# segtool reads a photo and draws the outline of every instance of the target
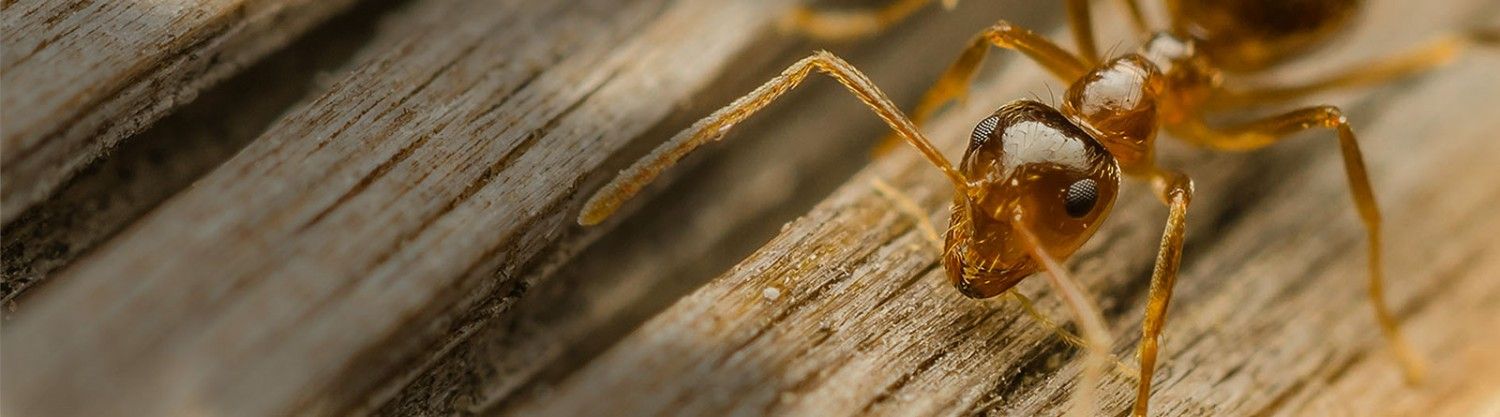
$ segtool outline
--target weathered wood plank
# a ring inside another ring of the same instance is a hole
[[[1494,282],[1500,221],[1489,214],[1500,196],[1484,179],[1497,173],[1484,159],[1500,150],[1489,134],[1500,127],[1492,99],[1500,95],[1500,81],[1491,76],[1497,57],[1479,55],[1420,80],[1369,93],[1338,96],[1361,133],[1389,227],[1387,247],[1393,299],[1418,349],[1434,363],[1431,383],[1423,388],[1406,388],[1369,314],[1363,287],[1363,233],[1354,218],[1333,141],[1305,139],[1246,156],[1168,149],[1169,164],[1185,167],[1199,183],[1182,271],[1153,402],[1158,415],[1274,415],[1348,411],[1348,415],[1413,414],[1440,411],[1463,415],[1493,410],[1499,385],[1490,369],[1496,360],[1491,329],[1500,313],[1500,282]],[[874,176],[889,179],[940,218],[948,201],[945,181],[908,153],[878,163],[734,269],[681,301],[544,394],[491,412],[518,415],[969,415],[1057,415],[1076,385],[1078,369],[1072,350],[1030,322],[1011,304],[966,300],[946,285],[932,249],[866,182]],[[1138,340],[1139,312],[1164,210],[1138,186],[1129,188],[1106,229],[1071,264],[1103,305],[1117,339],[1114,353],[1127,358]],[[1386,1],[1374,3],[1352,44],[1291,72],[1325,69],[1419,42],[1480,15],[1492,21],[1499,11],[1483,2],[1455,2],[1440,8]],[[1030,71],[1012,73],[933,126],[934,137],[955,149],[973,123],[993,105],[1019,96],[1017,87],[1041,78]],[[1123,413],[1133,396],[1133,380],[1112,376],[1101,389],[1107,413]],[[1040,282],[1027,282],[1022,291],[1041,296],[1048,311],[1062,311]]]
[[[436,360],[378,412],[388,416],[474,414],[518,398],[577,367],[672,302],[726,270],[775,235],[785,221],[803,213],[870,161],[868,151],[886,127],[838,84],[816,78],[762,114],[738,126],[734,138],[698,153],[670,173],[681,178],[631,217],[615,219],[623,224],[575,256],[545,255],[567,263],[536,267],[516,277],[527,286],[526,296]],[[1003,12],[1018,23],[1052,26],[1062,13],[1051,4],[1014,0],[965,3],[952,13],[934,7],[882,36],[834,51],[856,63],[900,102],[912,102],[945,67],[956,51],[930,45],[960,45]],[[664,123],[644,138],[659,141],[779,72],[785,64],[804,57],[818,45],[804,43],[786,48],[772,59],[751,65],[735,63],[728,79],[713,81],[705,96],[693,99],[694,106],[677,111],[678,120]]]
[[[775,31],[771,22],[789,2],[618,0],[547,2],[423,1],[390,26],[391,34],[364,65],[307,108],[285,118],[226,163],[63,272],[6,327],[0,356],[6,364],[5,414],[197,413],[234,414],[336,413],[359,405],[410,357],[466,324],[453,319],[484,298],[505,296],[512,275],[565,232],[582,178],[601,178],[603,162],[674,109],[677,102],[704,87],[730,58],[759,46],[753,42]]]
[[[192,100],[199,91],[232,74],[354,2],[350,0],[315,0],[117,1],[71,0],[63,1],[4,1],[0,40],[5,46],[0,53],[0,111],[0,149],[0,179],[6,184],[0,192],[0,223],[8,223],[30,206],[42,200],[71,175],[128,136],[144,129],[180,104]]]
[[[371,36],[379,17],[396,8],[400,2],[376,1],[335,18],[230,78],[204,91],[198,98],[129,139],[58,187],[51,197],[20,214],[0,231],[0,251],[4,265],[0,272],[0,304],[7,305],[6,316],[26,303],[9,304],[50,275],[119,231],[226,160],[265,131],[278,117],[322,95],[329,82],[347,71]]]

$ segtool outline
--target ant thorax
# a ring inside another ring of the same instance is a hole
[[[1194,116],[1194,110],[1204,107],[1213,94],[1222,84],[1222,73],[1201,50],[1200,41],[1194,38],[1182,37],[1169,32],[1157,32],[1141,47],[1139,54],[1156,67],[1165,79],[1166,87],[1159,103],[1160,123],[1171,125],[1183,123]]]
[[[1165,89],[1165,80],[1158,66],[1140,54],[1128,54],[1104,63],[1074,82],[1066,92],[1063,111],[1072,121],[1086,130],[1116,158],[1123,170],[1130,173],[1140,172],[1151,167],[1151,152],[1159,121],[1158,103]]]

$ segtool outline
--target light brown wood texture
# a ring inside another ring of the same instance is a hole
[[[232,74],[354,2],[350,0],[193,1],[175,0],[23,0],[4,2],[0,41],[5,46],[0,54],[0,118],[1,178],[6,185],[0,192],[0,223],[7,223],[35,203],[42,201],[69,177],[126,137],[144,129],[180,104],[191,100],[203,89]]]
[[[723,272],[772,237],[787,220],[799,216],[869,162],[868,152],[887,127],[835,82],[814,77],[778,104],[738,126],[732,138],[701,150],[667,175],[677,179],[632,216],[618,218],[621,225],[575,256],[551,255],[547,265],[515,277],[528,288],[521,298],[440,357],[378,411],[387,416],[478,413],[524,397],[574,369],[675,300]],[[973,34],[970,30],[993,23],[994,15],[1011,14],[1017,23],[1051,27],[1062,12],[1049,4],[1013,0],[965,3],[951,13],[932,7],[886,35],[854,44],[834,44],[834,51],[858,64],[899,102],[912,102],[946,66],[956,48],[937,48],[930,45],[963,45]],[[753,64],[737,61],[725,75],[734,79],[716,80],[693,105],[643,136],[648,141],[660,141],[781,71],[784,65],[804,57],[818,45],[801,41]]]
[[[459,317],[487,296],[505,297],[510,276],[556,239],[571,218],[577,184],[722,69],[729,59],[774,32],[772,21],[788,3],[782,2],[595,1],[565,2],[422,1],[390,25],[370,59],[306,108],[286,117],[225,164],[59,274],[4,329],[5,414],[202,413],[262,414],[335,413],[358,406],[414,355],[463,330]]]
[[[1242,156],[1169,148],[1169,164],[1184,167],[1198,182],[1182,276],[1169,321],[1154,410],[1159,415],[1486,415],[1495,411],[1500,388],[1494,369],[1500,282],[1495,281],[1498,220],[1491,215],[1500,195],[1492,184],[1496,107],[1486,103],[1500,96],[1500,81],[1490,77],[1498,57],[1481,51],[1444,70],[1396,86],[1317,100],[1344,105],[1360,133],[1387,221],[1392,300],[1418,348],[1433,366],[1427,385],[1407,387],[1376,329],[1364,291],[1363,233],[1354,214],[1331,133],[1308,134],[1267,151]],[[504,415],[1060,415],[1079,374],[1072,349],[1031,322],[1011,303],[967,300],[949,288],[936,264],[936,254],[889,201],[871,190],[869,179],[883,177],[916,198],[940,220],[950,194],[942,177],[911,155],[902,153],[867,170],[734,269],[686,297],[559,382],[534,396],[489,411]],[[1135,346],[1148,271],[1165,211],[1140,186],[1130,187],[1106,230],[1070,264],[1103,306],[1118,341],[1113,353],[1128,359]],[[1287,77],[1307,75],[1419,43],[1455,26],[1496,21],[1495,5],[1468,1],[1435,8],[1378,1],[1346,46],[1287,72]],[[974,120],[997,104],[1038,89],[1036,71],[1010,73],[930,129],[953,153]],[[1134,380],[1114,375],[1100,388],[1106,415],[1123,413],[1133,397]],[[1040,282],[1027,282],[1022,288],[1056,316],[1063,311]]]
[[[357,44],[329,43],[330,53],[352,56],[332,74],[313,77],[302,104],[272,104],[286,84],[259,95],[211,95],[171,116],[4,229],[6,284],[13,268],[47,280],[7,306],[0,337],[0,415],[783,415],[1060,415],[1078,381],[1077,353],[1005,301],[969,301],[948,286],[927,243],[869,182],[882,177],[918,200],[942,227],[949,195],[941,176],[903,149],[871,166],[866,151],[884,127],[838,85],[818,76],[719,143],[695,155],[602,228],[574,227],[577,205],[618,167],[821,45],[779,34],[773,22],[793,1],[687,0],[426,0],[403,2]],[[1343,105],[1361,136],[1388,224],[1389,292],[1417,347],[1434,365],[1428,385],[1404,387],[1364,299],[1363,236],[1348,196],[1331,133],[1309,134],[1261,153],[1223,154],[1190,149],[1164,137],[1166,162],[1195,175],[1199,191],[1159,372],[1154,415],[1490,415],[1500,410],[1498,257],[1500,189],[1493,187],[1499,53],[1480,50],[1441,71],[1393,86],[1308,101]],[[932,9],[877,39],[831,46],[907,105],[973,32],[1000,17],[1039,29],[1055,29],[1062,9],[1051,1],[964,2],[954,13]],[[1133,354],[1150,264],[1166,210],[1131,182],[1106,229],[1068,265],[1103,306],[1122,360]],[[1270,79],[1294,79],[1422,43],[1455,26],[1500,23],[1500,8],[1486,0],[1425,4],[1376,0],[1349,40]],[[1062,89],[1013,53],[996,52],[975,96],[928,129],[953,158],[978,116],[1016,97],[1055,102]],[[1128,50],[1115,2],[1101,2],[1101,49]],[[1133,394],[1134,380],[1112,375],[1100,389],[1109,414],[1121,414]],[[1055,319],[1070,321],[1041,281],[1021,286]],[[257,131],[222,134],[231,143],[191,144],[209,126]],[[168,154],[168,169],[148,165],[157,151]],[[268,127],[253,127],[278,110],[289,112]],[[134,172],[148,179],[108,178],[110,172]],[[158,178],[172,190],[142,190]],[[246,113],[225,119],[213,108]]]
[[[149,128],[121,142],[108,156],[80,171],[62,185],[47,200],[21,213],[0,231],[4,269],[0,271],[0,304],[12,302],[57,270],[87,252],[217,166],[261,134],[281,115],[313,100],[344,72],[372,35],[377,18],[391,11],[398,2],[372,1],[352,12],[337,16],[293,43],[207,90]]]

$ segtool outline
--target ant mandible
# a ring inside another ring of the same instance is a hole
[[[1092,236],[1113,206],[1122,175],[1147,181],[1169,211],[1151,280],[1138,353],[1140,376],[1133,416],[1147,415],[1152,377],[1167,308],[1179,268],[1187,211],[1193,196],[1193,182],[1181,171],[1159,166],[1154,159],[1154,140],[1159,129],[1198,146],[1227,151],[1247,151],[1271,145],[1299,131],[1332,129],[1339,143],[1353,199],[1368,234],[1369,294],[1380,327],[1399,358],[1408,382],[1420,381],[1424,366],[1404,341],[1397,321],[1383,302],[1380,217],[1356,137],[1339,107],[1317,105],[1231,126],[1215,126],[1205,121],[1211,113],[1291,99],[1326,90],[1378,84],[1438,67],[1469,45],[1500,43],[1500,31],[1471,31],[1442,39],[1426,47],[1307,83],[1275,87],[1243,88],[1232,85],[1233,76],[1264,71],[1322,45],[1346,29],[1361,0],[1166,0],[1171,29],[1151,32],[1135,0],[1124,0],[1136,27],[1148,39],[1139,51],[1103,61],[1094,45],[1087,0],[1069,0],[1068,15],[1081,52],[1075,54],[1030,31],[1002,21],[979,33],[921,100],[910,119],[856,67],[824,50],[797,62],[765,84],[681,132],[624,171],[586,202],[577,222],[596,225],[683,156],[724,133],[797,85],[815,70],[838,80],[947,177],[956,191],[941,261],[953,285],[966,296],[985,299],[1007,292],[1021,280],[1041,270],[1077,320],[1092,359],[1083,376],[1089,387],[1110,341],[1101,318],[1081,288],[1060,265]],[[991,46],[1019,51],[1069,85],[1060,109],[1026,99],[1005,104],[976,125],[960,164],[954,166],[917,128],[943,105],[962,96]],[[816,12],[802,10],[803,28],[816,21],[824,33],[862,33],[870,22],[818,18]],[[888,9],[924,4],[931,0],[896,0]],[[1080,399],[1078,407],[1093,407]]]

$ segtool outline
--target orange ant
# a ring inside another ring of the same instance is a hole
[[[1133,415],[1146,416],[1153,372],[1166,313],[1179,268],[1187,211],[1193,195],[1193,183],[1185,173],[1156,165],[1153,141],[1161,128],[1192,144],[1227,151],[1246,151],[1271,145],[1297,132],[1330,128],[1338,139],[1353,199],[1369,236],[1369,295],[1382,331],[1400,359],[1408,382],[1420,381],[1424,366],[1403,340],[1398,323],[1383,302],[1380,217],[1356,137],[1340,108],[1318,105],[1232,126],[1215,126],[1205,121],[1209,113],[1296,98],[1320,91],[1382,83],[1440,66],[1470,44],[1500,44],[1500,31],[1474,31],[1447,38],[1419,50],[1378,61],[1306,84],[1261,88],[1239,88],[1230,83],[1234,76],[1264,71],[1327,42],[1347,27],[1360,0],[1166,0],[1171,29],[1151,33],[1135,0],[1124,0],[1137,28],[1149,37],[1140,50],[1103,61],[1094,46],[1087,1],[1068,1],[1069,17],[1081,51],[1077,55],[1030,31],[1002,21],[979,33],[916,107],[910,119],[861,72],[837,56],[821,51],[796,63],[765,84],[681,132],[623,172],[587,202],[578,220],[583,226],[599,223],[668,167],[700,145],[716,139],[818,70],[844,85],[949,179],[956,190],[941,261],[953,285],[967,297],[990,298],[1007,292],[1021,280],[1041,270],[1077,320],[1091,360],[1083,373],[1089,387],[1110,340],[1097,310],[1061,264],[1092,236],[1113,206],[1122,175],[1148,181],[1169,212],[1151,280],[1139,348],[1139,381]],[[960,164],[955,167],[916,127],[940,107],[964,94],[991,46],[1017,50],[1069,84],[1060,109],[1026,99],[1005,104],[976,125]],[[835,19],[818,19],[814,11],[805,21],[823,22],[825,33],[854,33]],[[931,0],[897,0],[887,8],[919,6]],[[1075,405],[1085,410],[1093,406],[1080,389]]]

